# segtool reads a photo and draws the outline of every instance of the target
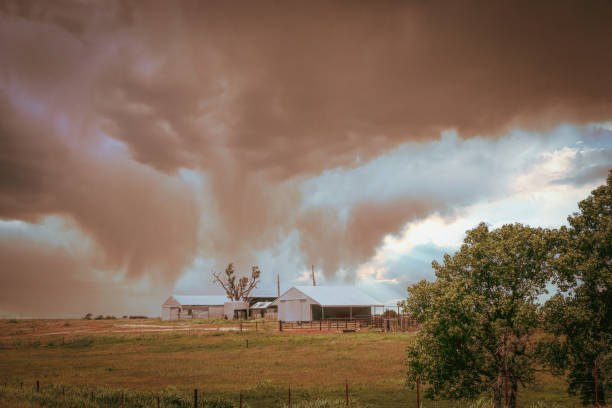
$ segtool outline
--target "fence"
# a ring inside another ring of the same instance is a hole
[[[256,402],[258,397],[248,392],[239,391],[222,397],[202,394],[198,388],[187,390],[140,391],[127,389],[115,389],[91,386],[77,386],[65,384],[48,384],[37,380],[36,383],[5,381],[0,387],[0,407],[23,406],[19,402],[26,400],[41,406],[83,407],[98,408],[134,408],[138,407],[165,408],[245,408],[249,402]],[[350,407],[359,408],[371,405],[359,403],[359,388],[355,391],[350,387],[349,380],[336,382],[335,392],[325,397],[313,397],[311,393],[305,393],[288,385],[284,388],[274,388],[278,396],[272,407],[315,406],[308,403],[316,399],[316,406],[335,407]],[[414,407],[427,408],[458,408],[493,407],[488,398],[482,398],[477,402],[438,400],[422,400],[418,394],[406,392],[403,396],[401,405],[410,408]],[[548,398],[544,401],[519,397],[517,404],[518,408],[572,407],[577,406],[576,400],[568,398]],[[385,406],[385,401],[376,401],[377,406]],[[502,401],[503,406],[507,406],[507,402]],[[321,400],[326,401],[324,405],[320,404]],[[397,403],[397,396],[392,399]],[[598,408],[606,408],[603,404]]]

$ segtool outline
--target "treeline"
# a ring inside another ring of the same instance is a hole
[[[584,405],[605,404],[610,387],[610,371],[612,360],[609,346],[612,338],[611,322],[612,248],[612,170],[606,184],[597,188],[584,200],[579,203],[579,211],[568,217],[569,226],[556,229],[533,228],[519,224],[506,225],[492,231],[483,223],[467,232],[463,245],[454,255],[445,255],[442,263],[432,262],[436,277],[435,282],[422,281],[408,288],[408,297],[403,303],[404,311],[413,315],[422,323],[422,329],[407,349],[408,383],[424,385],[426,398],[475,399],[483,395],[490,395],[496,407],[508,406],[515,407],[519,390],[534,381],[536,369],[544,368],[554,374],[567,376],[568,393],[579,396]],[[555,290],[555,294],[544,302],[549,290]]]

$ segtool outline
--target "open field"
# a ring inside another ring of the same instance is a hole
[[[237,403],[240,391],[249,407],[278,407],[287,399],[287,388],[291,385],[293,402],[317,396],[340,398],[344,397],[344,381],[348,378],[351,397],[370,407],[415,407],[415,393],[404,386],[404,347],[410,340],[413,334],[351,333],[282,333],[272,330],[277,324],[270,324],[267,330],[239,332],[230,329],[236,323],[167,322],[151,319],[146,321],[122,320],[85,321],[81,320],[38,320],[0,321],[0,391],[6,382],[8,390],[0,395],[0,406],[41,406],[34,402],[19,401],[20,382],[29,393],[39,379],[43,392],[55,385],[64,385],[85,391],[102,386],[96,393],[124,390],[145,393],[173,392],[188,401],[196,387],[201,398],[222,397]],[[566,396],[564,381],[541,372],[537,382],[519,395],[519,406],[528,408],[533,400],[555,400],[562,407],[579,407],[577,400]],[[423,408],[461,406],[455,402],[425,401]]]

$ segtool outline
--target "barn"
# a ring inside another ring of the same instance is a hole
[[[279,297],[272,304],[278,306],[278,320],[287,321],[313,321],[331,319],[369,319],[372,313],[372,307],[383,305],[354,286],[294,286]]]
[[[177,295],[172,295],[162,304],[161,313],[162,320],[180,320],[191,319],[224,318],[224,304],[229,301],[225,296],[199,296]]]

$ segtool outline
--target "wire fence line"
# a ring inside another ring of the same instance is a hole
[[[44,406],[71,408],[142,408],[146,407],[163,408],[249,408],[249,402],[256,402],[259,396],[250,391],[236,392],[229,396],[225,393],[214,395],[200,393],[201,389],[181,390],[172,387],[158,391],[119,389],[96,386],[79,386],[67,384],[52,384],[44,383],[39,380],[35,382],[13,381],[4,381],[0,389],[0,408],[9,407],[11,402],[25,400]],[[356,408],[376,406],[385,407],[385,401],[367,401],[360,399],[359,391],[352,390],[348,378],[342,382],[338,382],[337,393],[325,393],[326,397],[318,397],[290,385],[283,391],[281,387],[274,387],[269,391],[277,394],[271,407],[315,407],[320,408],[351,407]],[[486,398],[479,401],[460,401],[420,399],[419,407],[413,391],[406,389],[404,395],[402,406],[423,408],[487,408],[491,405],[485,405]],[[554,408],[577,407],[575,399],[563,397],[539,399],[535,397],[522,397],[519,393],[518,408]],[[313,400],[323,404],[309,405]]]

